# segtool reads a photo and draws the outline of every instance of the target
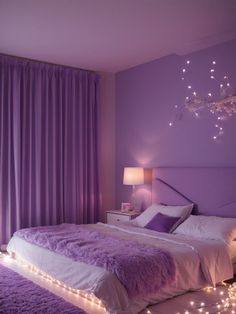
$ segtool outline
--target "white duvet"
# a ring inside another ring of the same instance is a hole
[[[88,227],[112,235],[118,235],[122,238],[127,239],[132,239],[168,250],[173,255],[176,265],[176,282],[166,286],[159,291],[152,298],[138,299],[133,300],[129,299],[126,291],[115,275],[102,268],[85,264],[80,262],[76,262],[63,256],[29,243],[15,236],[10,240],[7,250],[15,253],[45,272],[57,279],[74,288],[85,290],[90,293],[94,293],[103,303],[106,307],[108,313],[113,314],[137,314],[149,304],[153,304],[183,293],[190,290],[196,290],[208,285],[214,285],[216,283],[233,277],[233,269],[226,244],[220,241],[208,240],[203,241],[178,235],[161,233],[143,228],[135,227],[129,224],[110,225],[99,223]]]

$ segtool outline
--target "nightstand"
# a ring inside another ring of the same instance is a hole
[[[126,212],[122,212],[119,210],[110,210],[106,212],[107,223],[109,224],[109,223],[113,224],[111,223],[123,222],[127,222],[137,217],[140,213],[134,211]]]

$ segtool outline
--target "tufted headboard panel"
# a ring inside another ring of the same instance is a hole
[[[194,213],[197,214],[222,216],[223,217],[236,217],[236,167],[202,167],[198,168],[184,167],[177,168],[173,167],[161,167],[153,169],[152,192],[152,202],[161,203],[171,205],[183,205],[192,202],[195,204]]]

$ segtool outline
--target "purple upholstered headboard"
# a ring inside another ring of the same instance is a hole
[[[183,205],[188,203],[191,201],[196,204],[194,212],[196,214],[211,215],[226,217],[236,217],[236,167],[222,167],[184,168],[169,168],[162,167],[153,169],[152,199],[152,203],[161,203],[171,205]]]

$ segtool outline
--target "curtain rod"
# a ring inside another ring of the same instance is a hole
[[[53,63],[45,61],[41,61],[41,60],[34,59],[18,56],[2,53],[0,53],[0,55],[5,56],[12,57],[28,61],[39,62],[39,63],[43,63],[54,66],[59,66],[67,68],[71,68],[72,69],[85,71],[94,73],[98,73],[96,71],[84,69],[83,68],[79,68],[66,65]]]

